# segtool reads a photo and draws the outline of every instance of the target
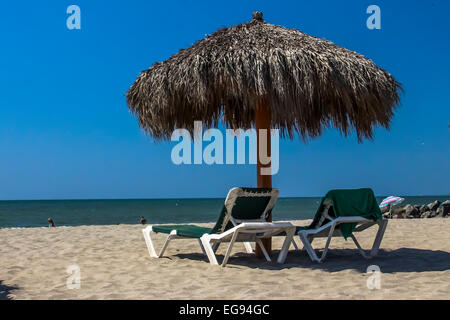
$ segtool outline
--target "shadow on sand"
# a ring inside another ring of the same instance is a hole
[[[0,300],[10,300],[12,299],[11,295],[10,297],[11,291],[19,289],[18,287],[14,286],[9,286],[4,284],[3,281],[4,280],[0,280]]]
[[[285,264],[277,264],[276,262],[279,252],[278,250],[273,250],[272,255],[272,262],[268,262],[257,258],[253,254],[241,253],[237,253],[231,256],[226,267],[246,266],[244,267],[272,270],[281,270],[295,268],[305,268],[334,272],[353,269],[362,273],[366,273],[368,265],[378,265],[383,273],[409,272],[444,271],[450,269],[450,253],[445,251],[407,248],[401,248],[393,250],[380,250],[377,256],[371,259],[366,259],[361,256],[357,249],[329,249],[326,260],[322,263],[316,263],[311,261],[305,251],[299,252],[290,249]],[[208,262],[207,258],[203,255],[199,253],[193,253],[191,254],[177,254],[175,256],[181,259],[188,259]],[[220,264],[223,258],[223,254],[218,254],[217,258]]]

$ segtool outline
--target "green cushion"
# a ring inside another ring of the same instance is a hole
[[[170,234],[171,231],[176,230],[177,234],[177,235],[181,236],[194,238],[198,238],[202,237],[205,233],[209,235],[212,231],[212,229],[210,228],[202,227],[194,225],[153,225],[152,228],[153,232],[160,233]]]
[[[332,201],[332,206],[328,212],[331,217],[358,216],[376,221],[376,220],[382,219],[382,215],[373,191],[369,188],[363,188],[361,189],[350,189],[332,190],[328,192],[324,198],[323,198],[312,223],[308,228],[310,229],[314,228],[318,228],[317,224],[323,211],[323,204],[326,198]],[[357,223],[344,223],[338,226],[345,239],[351,235]],[[325,220],[322,225],[329,222],[329,220]]]
[[[237,198],[234,206],[232,210],[232,214],[233,218],[241,220],[255,220],[260,219],[262,214],[267,206],[271,198],[270,196],[263,196],[259,197],[241,197]],[[222,225],[227,212],[226,211],[226,207],[224,206],[218,219],[213,229],[212,233],[220,233],[222,229]],[[258,188],[253,189],[247,188],[243,190],[254,192],[254,190],[261,190],[266,191],[267,189]],[[224,231],[232,228],[233,226],[230,220],[227,225],[224,229]]]

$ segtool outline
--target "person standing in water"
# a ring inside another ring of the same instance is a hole
[[[54,220],[53,222],[52,218],[48,218],[49,227],[55,227]]]

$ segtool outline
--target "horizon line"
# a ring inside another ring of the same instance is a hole
[[[52,199],[0,199],[0,202],[15,201],[112,201],[135,200],[192,200],[209,199],[213,200],[220,199],[224,199],[227,197],[170,197],[166,198],[74,198]],[[433,194],[429,195],[396,195],[402,197],[450,197],[450,194]],[[319,196],[291,196],[279,197],[279,199],[307,198],[321,198],[325,196],[323,195]],[[375,197],[389,197],[386,195],[375,195]]]

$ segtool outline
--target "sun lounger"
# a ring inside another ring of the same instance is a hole
[[[335,190],[329,191],[322,201],[311,225],[306,227],[297,227],[296,231],[311,260],[321,262],[325,259],[332,236],[343,236],[346,240],[349,236],[353,241],[363,257],[368,258],[376,256],[386,228],[388,220],[382,217],[380,209],[377,204],[373,191],[370,189],[366,188],[364,189],[342,190]],[[374,225],[378,225],[378,230],[371,250],[369,255],[362,249],[353,233],[362,231]],[[311,244],[314,238],[324,237],[327,238],[326,244],[320,258],[317,255]],[[294,240],[293,245],[298,249]]]
[[[295,233],[295,226],[289,223],[279,222],[266,222],[266,217],[274,206],[277,200],[279,192],[277,189],[261,188],[233,188],[229,192],[218,220],[213,228],[209,228],[193,225],[154,225],[146,227],[143,231],[144,237],[151,257],[157,258],[161,257],[166,249],[169,242],[174,239],[198,239],[201,248],[203,252],[208,258],[211,264],[218,265],[217,259],[215,253],[221,242],[229,242],[228,248],[221,264],[222,266],[226,265],[230,256],[232,247],[235,242],[243,242],[248,253],[254,252],[249,242],[256,242],[261,248],[267,261],[271,261],[269,256],[262,244],[261,239],[277,235],[283,233],[286,237],[279,255],[277,262],[282,263],[285,261],[288,249]],[[162,233],[169,234],[159,254],[156,253],[151,237],[151,233]]]

